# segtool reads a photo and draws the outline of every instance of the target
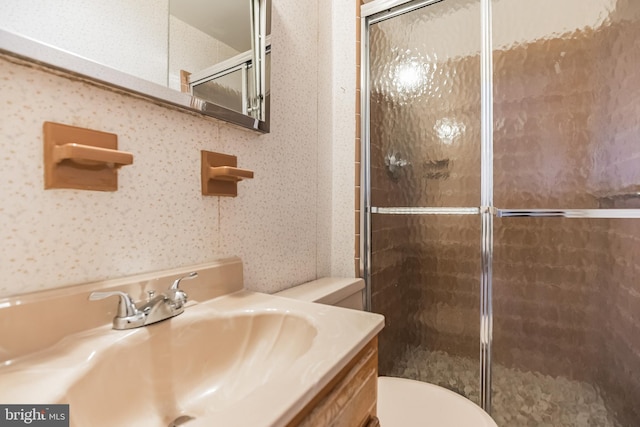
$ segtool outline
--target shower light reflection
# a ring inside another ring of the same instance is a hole
[[[447,145],[451,145],[454,141],[457,138],[464,132],[466,128],[464,123],[448,118],[444,118],[436,121],[436,122],[433,128],[441,142]]]
[[[422,87],[425,85],[427,78],[426,71],[416,59],[409,60],[411,61],[398,64],[395,70],[394,81],[398,91],[406,93],[413,93],[420,92]]]

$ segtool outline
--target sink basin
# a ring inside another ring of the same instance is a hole
[[[246,291],[242,291],[188,306],[183,314],[153,325],[127,331],[115,331],[106,326],[75,334],[42,351],[7,362],[0,369],[0,403],[39,404],[66,403],[70,405],[70,425],[75,426],[166,426],[177,420],[187,427],[222,425],[279,426],[294,417],[313,397],[382,327],[382,319],[378,315],[297,301]]]
[[[170,321],[137,330],[126,339],[120,340],[97,357],[91,369],[72,385],[62,400],[71,406],[74,424],[81,426],[92,425],[97,418],[111,426],[136,425],[166,425],[181,415],[200,419],[242,399],[253,390],[267,383],[272,376],[281,376],[295,360],[308,351],[317,332],[314,326],[306,319],[289,313],[276,311],[270,312],[240,313],[235,315],[211,316],[206,315],[178,317]]]

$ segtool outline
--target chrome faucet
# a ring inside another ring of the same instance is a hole
[[[176,279],[168,290],[156,296],[154,291],[149,291],[149,297],[147,301],[138,308],[135,303],[127,293],[121,291],[99,292],[92,292],[89,297],[89,300],[98,300],[113,296],[120,296],[117,315],[113,318],[113,329],[122,330],[130,329],[148,325],[173,317],[182,313],[188,297],[186,293],[179,288],[181,280],[187,280],[199,276],[195,271],[185,276]]]

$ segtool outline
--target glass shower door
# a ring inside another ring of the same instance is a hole
[[[498,218],[495,222],[493,284],[494,299],[493,372],[493,415],[500,426],[640,426],[640,321],[640,285],[637,277],[640,270],[640,96],[640,2],[603,0],[579,1],[494,0],[493,5],[494,123],[494,189]]]
[[[363,79],[367,95],[364,163],[369,172],[365,200],[367,249],[366,270],[371,309],[386,315],[387,325],[380,337],[380,373],[436,383],[466,396],[490,411],[500,426],[599,427],[640,426],[640,259],[640,44],[640,2],[629,0],[442,0],[426,0],[369,15],[367,25],[368,76]]]
[[[386,316],[386,326],[380,336],[380,374],[410,378],[438,384],[479,402],[479,344],[481,255],[480,250],[481,223],[480,216],[480,14],[479,1],[448,0],[443,2],[423,2],[377,15],[369,25],[369,146],[366,155],[370,169],[370,213],[371,259],[369,271],[371,309]]]

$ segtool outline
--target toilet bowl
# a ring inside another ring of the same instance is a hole
[[[377,413],[381,427],[468,427],[497,427],[492,418],[476,404],[458,394],[439,386],[409,379],[386,377],[378,377],[378,396]]]
[[[378,377],[378,396],[377,413],[381,427],[498,427],[489,415],[473,402],[451,391],[436,385],[408,379],[388,377]],[[323,278],[293,287],[275,294],[279,296],[355,309],[363,311],[363,297],[364,283],[363,279],[347,278]]]

